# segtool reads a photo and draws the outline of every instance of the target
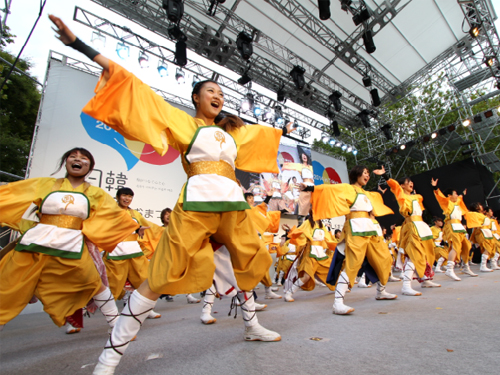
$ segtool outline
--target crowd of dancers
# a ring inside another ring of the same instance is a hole
[[[81,330],[83,311],[100,310],[109,324],[109,337],[93,374],[112,374],[146,319],[161,318],[153,309],[159,297],[184,294],[190,304],[200,301],[190,293],[205,292],[200,319],[203,324],[215,324],[211,311],[217,297],[233,297],[233,307],[241,309],[244,324],[243,339],[250,341],[280,341],[281,335],[259,324],[256,312],[267,307],[256,302],[254,289],[259,282],[265,286],[265,298],[294,302],[297,289],[312,290],[318,282],[334,291],[333,314],[350,315],[355,309],[345,304],[346,296],[355,283],[362,287],[376,286],[376,300],[394,300],[398,295],[386,292],[386,283],[402,281],[401,295],[422,295],[412,287],[416,278],[423,289],[441,287],[432,280],[435,272],[443,272],[453,280],[461,281],[454,271],[459,264],[464,274],[475,277],[470,268],[471,242],[481,250],[481,273],[499,270],[500,245],[499,226],[490,209],[477,202],[466,208],[461,194],[453,189],[440,192],[437,179],[430,182],[446,219],[435,218],[433,228],[429,227],[422,218],[424,208],[422,196],[414,193],[413,183],[409,177],[396,181],[387,176],[383,167],[371,172],[385,179],[390,190],[369,191],[363,190],[370,178],[370,171],[364,166],[355,166],[349,173],[350,184],[316,185],[309,181],[298,185],[302,210],[310,213],[300,226],[281,226],[286,231],[278,243],[275,239],[280,227],[280,212],[268,208],[275,192],[271,189],[266,199],[256,205],[252,192],[245,193],[235,175],[235,168],[253,173],[280,173],[276,161],[281,136],[294,131],[291,123],[282,129],[255,125],[247,126],[236,116],[219,117],[224,103],[223,91],[215,81],[199,81],[193,88],[192,99],[196,112],[195,118],[171,106],[132,74],[80,41],[58,17],[50,16],[63,43],[83,53],[104,68],[93,98],[82,111],[105,123],[129,139],[148,143],[162,156],[171,146],[179,151],[188,179],[174,208],[162,210],[162,228],[146,220],[130,207],[135,193],[129,187],[117,190],[116,201],[101,189],[90,185],[85,179],[95,166],[93,155],[84,148],[73,148],[62,156],[59,167],[67,169],[65,178],[35,178],[0,186],[0,222],[23,233],[19,239],[2,250],[0,265],[0,328],[15,318],[28,303],[39,300],[56,325],[66,325],[68,334]],[[382,194],[394,194],[405,222],[388,230],[380,226],[376,218],[394,213],[384,203]],[[331,231],[322,220],[343,216],[347,219],[342,231]],[[22,219],[33,204],[37,222]],[[120,314],[116,304],[117,299],[126,299],[126,304]],[[276,254],[276,270],[272,272],[272,254]],[[275,293],[281,284],[284,290],[283,297]],[[472,232],[469,239],[464,222]],[[399,271],[402,280],[394,275]]]

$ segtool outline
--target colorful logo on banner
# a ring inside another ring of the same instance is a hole
[[[328,184],[337,184],[341,183],[341,179],[337,172],[336,172],[334,168],[328,167],[325,168],[322,164],[316,161],[312,162],[314,173],[314,181],[315,185]]]
[[[86,114],[81,113],[80,117],[83,125],[88,134],[92,139],[109,146],[116,150],[123,158],[126,163],[128,170],[132,169],[140,160],[146,163],[156,165],[163,165],[170,164],[179,157],[179,152],[170,147],[165,155],[161,156],[155,152],[152,146],[138,141],[131,141],[127,139],[110,127]]]

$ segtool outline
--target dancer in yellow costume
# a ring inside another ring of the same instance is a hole
[[[485,215],[490,219],[491,223],[491,230],[493,238],[491,241],[494,247],[494,254],[490,261],[490,265],[491,269],[496,270],[500,270],[500,268],[498,265],[498,260],[500,257],[500,227],[497,219],[493,215],[493,210],[488,206],[485,210]]]
[[[336,285],[333,309],[333,314],[346,315],[355,310],[343,303],[347,289],[351,286],[366,257],[378,278],[376,300],[397,299],[397,296],[386,292],[385,287],[389,277],[392,260],[391,255],[378,244],[381,240],[370,216],[371,211],[376,217],[392,214],[392,210],[383,204],[383,200],[380,193],[365,191],[362,187],[366,185],[371,177],[369,171],[365,166],[357,165],[349,172],[349,179],[351,184],[320,185],[311,187],[301,186],[302,189],[313,191],[311,200],[314,220],[318,220],[337,217],[346,215],[346,221],[343,230],[343,239],[337,246],[327,282]],[[378,170],[373,172],[380,175],[384,171]]]
[[[148,278],[132,295],[100,357],[94,373],[113,373],[130,341],[137,333],[148,312],[154,307],[160,295],[187,293],[206,290],[211,286],[214,272],[213,251],[209,241],[210,237],[226,246],[230,254],[235,276],[242,293],[237,295],[252,310],[253,294],[245,291],[252,290],[268,271],[273,260],[259,239],[246,211],[249,207],[243,197],[243,192],[236,179],[235,168],[254,173],[279,173],[277,158],[281,136],[292,130],[292,122],[282,129],[256,125],[246,126],[240,118],[230,115],[216,123],[215,119],[221,112],[224,102],[224,96],[219,85],[213,81],[200,81],[193,87],[192,100],[197,112],[195,118],[172,106],[132,74],[80,41],[59,18],[49,15],[62,42],[83,53],[103,68],[103,73],[97,85],[95,97],[84,107],[83,112],[101,121],[116,130],[128,139],[150,144],[156,152],[163,156],[171,146],[178,150],[188,178],[170,218],[170,223],[160,242],[150,263]],[[245,325],[244,340],[279,341],[280,335],[266,329],[256,322],[248,320]]]
[[[434,226],[430,227],[431,231],[432,231],[434,243],[435,259],[437,259],[437,263],[434,269],[435,273],[445,273],[445,271],[441,269],[443,265],[447,260],[449,255],[448,246],[444,243],[443,236],[443,229],[444,221],[439,217],[433,217]]]
[[[0,223],[14,228],[32,203],[36,205],[40,222],[22,235],[13,251],[9,252],[0,262],[0,326],[4,325],[18,315],[35,295],[44,304],[44,311],[48,313],[56,325],[61,326],[66,323],[66,318],[87,304],[92,297],[105,316],[110,326],[113,327],[118,317],[118,311],[109,288],[102,285],[100,276],[89,253],[86,241],[90,241],[106,251],[112,251],[117,244],[138,228],[137,223],[117,207],[113,199],[104,190],[90,185],[85,179],[95,165],[92,155],[84,148],[75,148],[62,155],[59,169],[64,165],[67,171],[65,179],[45,178],[35,178],[0,186]]]
[[[470,239],[471,242],[479,245],[481,252],[481,257],[480,272],[493,272],[493,269],[487,267],[487,263],[489,259],[494,257],[495,250],[494,237],[492,231],[492,222],[488,216],[486,216],[486,211],[481,203],[475,202],[469,206],[469,212],[465,215],[468,227],[473,229]]]
[[[462,223],[462,216],[468,213],[468,209],[464,203],[462,195],[458,195],[456,189],[447,189],[444,195],[437,186],[438,179],[431,179],[431,185],[433,186],[435,196],[445,216],[445,223],[443,229],[443,239],[448,243],[449,249],[448,261],[445,275],[456,281],[462,280],[455,274],[454,269],[455,263],[461,259],[464,263],[463,273],[473,277],[478,276],[470,270],[469,261],[469,255],[471,248],[470,242],[466,236],[466,230]],[[462,194],[466,195],[466,188]]]
[[[105,266],[111,292],[116,300],[120,299],[124,294],[124,288],[127,281],[129,281],[133,288],[137,289],[147,278],[149,262],[145,253],[154,250],[163,232],[163,228],[145,219],[138,211],[134,210],[129,207],[134,197],[134,193],[132,189],[124,187],[117,190],[116,196],[117,202],[119,207],[130,215],[132,219],[140,225],[139,233],[132,233],[123,241],[119,243],[113,252],[109,254],[105,253],[103,259]],[[161,315],[152,310],[148,313],[148,318],[153,319],[160,318]]]
[[[302,248],[300,258],[297,265],[297,273],[289,273],[285,282],[285,302],[294,302],[293,294],[300,288],[307,291],[312,291],[315,287],[315,278],[327,285],[330,290],[335,290],[334,286],[327,284],[326,281],[337,242],[321,221],[321,220],[313,221],[312,212],[310,212],[308,217],[298,229],[292,229],[290,235],[293,235],[294,230],[300,232],[300,236],[295,239],[299,248]]]
[[[287,274],[291,266],[295,260],[298,254],[297,251],[297,245],[295,239],[289,238],[288,239],[287,234],[286,234],[282,236],[281,242],[280,255],[276,271],[278,280],[276,285],[281,286],[283,277]],[[287,233],[289,232],[290,228],[284,224],[283,227],[288,227]]]
[[[429,227],[422,219],[422,213],[424,209],[422,196],[418,194],[413,194],[413,183],[410,178],[405,177],[397,181],[389,178],[385,173],[384,167],[381,168],[384,172],[383,176],[386,180],[388,185],[395,196],[399,206],[399,212],[405,219],[401,229],[399,248],[404,250],[406,257],[404,266],[402,294],[410,296],[418,296],[422,294],[412,289],[411,284],[415,270],[422,288],[439,287],[442,285],[431,282],[433,274],[432,267],[435,258],[434,249],[433,234]]]

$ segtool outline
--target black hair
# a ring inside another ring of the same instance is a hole
[[[61,158],[58,164],[57,170],[53,173],[51,174],[53,175],[60,171],[62,167],[65,163],[67,159],[72,153],[79,152],[83,155],[88,158],[90,162],[89,171],[87,175],[91,173],[94,168],[95,164],[95,160],[93,156],[87,149],[79,147],[76,147],[64,153]],[[66,174],[66,178],[68,176],[67,172]]]
[[[352,184],[356,183],[359,177],[363,175],[364,170],[368,170],[369,171],[367,167],[363,165],[356,165],[350,170],[349,175],[349,182]]]
[[[334,235],[335,234],[336,236],[337,233],[341,233],[341,230],[339,229],[335,229]]]
[[[161,211],[160,218],[162,223],[165,224],[164,219],[165,214],[167,213],[171,213],[172,211],[172,209],[168,208],[166,208]]]
[[[397,180],[397,182],[401,185],[402,185],[408,182],[411,182],[411,178],[406,176],[404,177],[402,177]]]
[[[307,159],[307,165],[312,165],[312,161],[310,155],[306,153],[305,149],[299,146],[297,146],[297,148],[299,156],[299,161],[301,165],[303,163],[302,156],[302,155],[306,155]]]
[[[129,195],[134,196],[134,194],[133,190],[127,187],[123,187],[119,189],[118,188],[116,195],[117,199],[118,198],[122,195]]]
[[[434,223],[438,221],[442,221],[444,220],[440,217],[436,216],[434,216],[432,220],[433,220]]]
[[[254,194],[250,192],[245,192],[247,193],[244,193],[245,200],[249,197],[254,197]]]
[[[306,218],[309,222],[312,228],[313,226],[314,228],[315,223],[313,219],[313,215],[312,208],[311,208],[307,217]],[[319,226],[322,228],[324,227],[323,222],[321,220],[317,220]]]
[[[484,206],[479,202],[475,202],[469,205],[469,210],[475,212],[481,212],[481,209],[480,209],[482,206],[484,211]]]
[[[450,196],[454,194],[452,193],[455,192],[458,194],[457,190],[456,189],[448,188],[442,193],[446,196]]]

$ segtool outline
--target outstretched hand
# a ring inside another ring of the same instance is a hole
[[[297,129],[294,126],[294,122],[290,121],[286,126],[287,132],[287,134],[289,134],[295,131]]]
[[[436,187],[438,182],[438,179],[435,179],[431,178],[431,185],[434,187]]]
[[[386,168],[382,165],[380,169],[377,169],[373,170],[373,173],[377,175],[382,175],[386,173],[385,169]]]
[[[76,36],[73,33],[64,23],[60,18],[53,15],[49,15],[49,18],[53,23],[56,27],[56,28],[52,27],[52,29],[60,36],[55,36],[60,40],[66,45],[68,45],[72,43],[76,40]]]
[[[151,228],[149,227],[143,227],[141,226],[137,231],[137,232],[139,236],[139,238],[143,238],[145,230]]]
[[[285,232],[286,230],[286,232],[291,230],[290,226],[287,224],[282,224],[282,228]]]
[[[464,196],[465,196],[467,192],[467,187],[465,190],[464,188],[463,195]]]
[[[305,189],[309,186],[303,183],[299,183],[299,187],[300,191],[306,190]]]

